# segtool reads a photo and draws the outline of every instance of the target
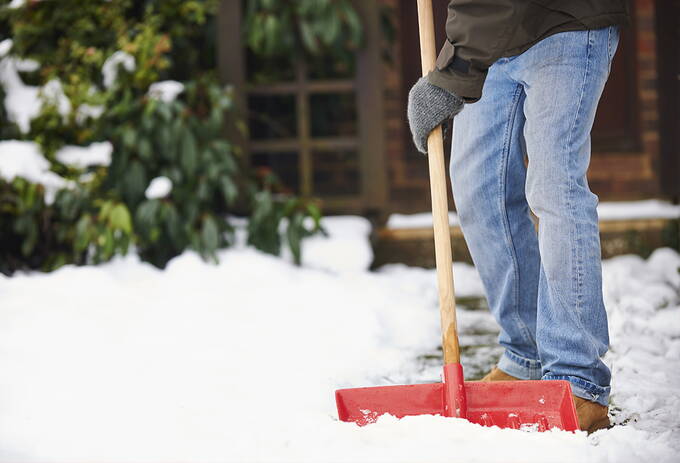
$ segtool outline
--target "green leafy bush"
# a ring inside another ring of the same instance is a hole
[[[225,136],[233,100],[230,90],[219,85],[214,74],[214,27],[217,1],[118,1],[82,0],[76,8],[67,8],[60,2],[30,2],[15,10],[0,9],[0,23],[9,23],[14,55],[35,60],[41,65],[36,72],[21,74],[24,81],[37,86],[57,78],[73,109],[65,115],[54,101],[44,101],[40,115],[31,122],[30,132],[21,133],[0,109],[0,139],[21,139],[39,143],[52,171],[70,182],[71,187],[60,190],[51,203],[46,202],[45,188],[20,177],[10,181],[0,179],[0,272],[9,274],[18,269],[52,270],[67,263],[81,264],[103,262],[133,247],[146,260],[160,267],[187,248],[199,252],[205,259],[214,260],[217,250],[234,243],[234,229],[229,217],[248,215],[248,243],[277,255],[286,244],[299,263],[301,239],[319,230],[320,212],[312,202],[281,193],[282,189],[271,175],[258,175],[247,167],[238,151]],[[113,146],[111,165],[80,167],[63,163],[56,155],[64,145],[84,145],[106,140]],[[101,70],[106,60],[118,51],[134,58],[134,69],[119,66],[116,82],[105,82]],[[149,94],[150,84],[167,79],[182,80],[183,90],[176,99],[167,101]],[[173,184],[169,192],[159,197],[145,195],[151,180],[164,176]],[[100,117],[83,117],[82,108],[100,107],[103,111]]]
[[[362,39],[362,29],[359,17],[349,0],[308,0],[288,1],[266,0],[250,0],[246,2],[245,29],[245,39],[248,46],[257,54],[265,56],[290,55],[301,52],[310,55],[329,54],[341,59],[349,57],[360,46]]]

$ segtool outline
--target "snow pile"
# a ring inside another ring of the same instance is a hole
[[[616,407],[615,419],[616,423],[634,422],[634,427],[649,432],[652,440],[664,439],[674,443],[675,451],[680,452],[680,257],[674,250],[663,248],[655,251],[647,261],[635,256],[620,256],[604,262],[604,287],[610,325],[611,348],[608,358],[613,372],[613,387],[612,400]]]
[[[67,267],[48,275],[33,273],[0,278],[0,461],[25,462],[265,461],[308,462],[404,461],[527,462],[673,462],[680,449],[677,418],[680,345],[678,278],[674,269],[680,258],[673,250],[659,250],[647,261],[630,257],[613,259],[605,264],[607,304],[612,321],[612,351],[608,358],[615,372],[614,399],[617,419],[628,424],[589,436],[556,431],[541,433],[485,428],[460,420],[425,415],[398,420],[388,416],[365,428],[337,421],[333,392],[335,388],[437,379],[438,368],[420,370],[417,357],[436,350],[439,339],[435,271],[391,266],[375,274],[361,269],[358,260],[346,268],[342,261],[362,252],[362,267],[371,259],[366,246],[367,224],[361,219],[342,218],[324,222],[330,237],[306,249],[308,262],[325,263],[328,268],[298,267],[243,246],[220,253],[220,265],[205,264],[194,252],[178,256],[162,272],[129,256],[98,267]],[[498,331],[488,312],[460,310],[461,337],[472,336],[479,330]],[[479,296],[481,285],[472,266],[455,264],[458,295]],[[334,242],[340,251],[330,252]]]
[[[15,177],[21,177],[31,182],[42,184],[45,188],[45,200],[47,204],[51,204],[54,200],[56,193],[59,189],[72,187],[74,183],[67,180],[50,170],[50,164],[44,157],[41,152],[40,147],[34,142],[11,140],[0,141],[0,177],[9,182],[13,181]]]
[[[368,270],[373,259],[373,254],[369,239],[371,232],[371,225],[369,221],[361,217],[351,216],[322,217],[322,227],[327,231],[328,237],[321,234],[310,237],[302,242],[302,262],[304,266],[332,272],[343,272],[364,271]]]
[[[70,145],[67,145],[58,150],[55,155],[57,160],[62,163],[73,167],[84,168],[91,166],[110,166],[113,147],[109,141],[94,143],[86,147]]]

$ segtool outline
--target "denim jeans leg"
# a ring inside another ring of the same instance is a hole
[[[540,278],[537,305],[537,343],[544,379],[564,379],[570,382],[575,395],[607,405],[610,388],[610,371],[601,359],[609,346],[607,318],[603,302],[597,207],[598,198],[589,190],[586,175],[590,159],[590,134],[598,102],[608,75],[612,52],[612,27],[598,30],[565,32],[546,38],[513,61],[510,75],[522,81],[527,95],[524,105],[526,120],[524,132],[528,157],[526,192],[529,205],[539,219]]]
[[[500,368],[509,374],[524,379],[540,379],[541,371],[536,344],[536,306],[540,264],[537,239],[524,191],[526,172],[522,139],[524,90],[516,81],[511,80],[503,70],[508,60],[502,59],[490,68],[484,87],[482,99],[468,106],[455,118],[451,162],[451,175],[455,204],[469,250],[483,282],[490,309],[501,327],[499,341],[506,351],[499,364]]]

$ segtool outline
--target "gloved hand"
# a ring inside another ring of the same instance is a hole
[[[407,112],[409,124],[415,145],[420,152],[427,154],[427,139],[431,131],[436,127],[457,114],[463,109],[464,101],[456,95],[444,89],[429,83],[426,77],[421,77],[409,92]]]

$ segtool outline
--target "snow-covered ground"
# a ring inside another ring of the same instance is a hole
[[[652,200],[628,201],[602,202],[598,204],[597,210],[600,221],[614,221],[644,219],[680,219],[680,205],[676,205],[664,200],[650,199]],[[412,214],[391,214],[385,227],[392,229],[402,229],[428,227],[432,227],[432,212],[424,212]],[[449,222],[451,226],[460,226],[456,212],[449,212]]]
[[[481,427],[462,420],[430,416],[397,419],[386,417],[364,428],[337,421],[333,391],[337,388],[437,380],[439,331],[434,271],[394,265],[369,273],[368,225],[359,218],[325,219],[331,238],[317,238],[306,244],[305,268],[243,247],[222,252],[219,265],[206,264],[191,252],[174,259],[163,272],[129,256],[98,267],[66,267],[49,275],[33,273],[0,278],[0,462],[239,462],[260,461],[313,462],[415,461],[422,462],[675,462],[680,452],[680,255],[669,249],[658,249],[647,261],[630,255],[604,262],[605,291],[612,343],[607,359],[614,373],[612,414],[618,427],[589,436],[558,431],[537,433]],[[488,312],[470,304],[482,294],[478,276],[471,266],[456,263],[454,271],[459,300],[471,303],[458,312],[467,374],[474,377],[493,364],[500,350],[492,343],[498,328]]]

